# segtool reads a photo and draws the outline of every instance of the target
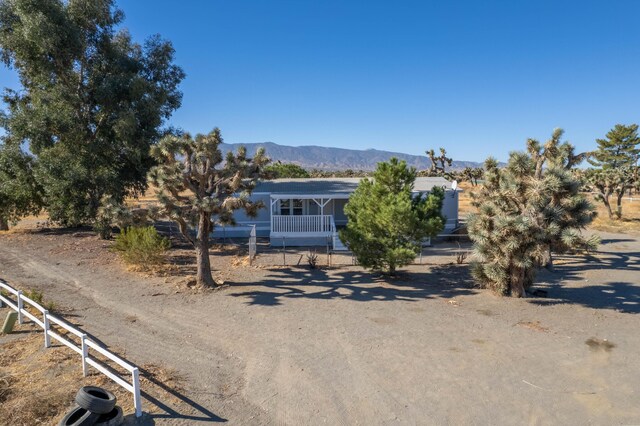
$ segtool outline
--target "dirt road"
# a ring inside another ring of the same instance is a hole
[[[126,356],[135,363],[159,363],[178,370],[185,378],[185,390],[177,393],[180,403],[163,406],[163,413],[151,416],[154,424],[192,424],[215,421],[243,424],[636,424],[640,423],[640,237],[607,234],[600,253],[590,258],[559,257],[555,272],[541,274],[539,287],[547,289],[549,298],[503,299],[473,288],[465,265],[412,266],[405,277],[388,283],[355,267],[310,271],[304,268],[253,268],[234,265],[228,256],[213,256],[214,265],[232,285],[221,290],[197,294],[179,286],[180,277],[146,277],[126,271],[104,243],[87,233],[41,233],[0,235],[0,275],[16,286],[37,288],[60,305],[73,307],[76,318],[88,332],[111,346],[126,348]]]

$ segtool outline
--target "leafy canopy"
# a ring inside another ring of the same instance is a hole
[[[40,211],[42,204],[42,197],[41,188],[35,180],[33,174],[33,157],[24,152],[19,146],[0,142],[0,230],[7,230],[10,222],[15,222],[21,217],[30,214],[36,214]]]
[[[124,16],[111,0],[5,0],[0,3],[0,59],[18,72],[21,89],[17,91],[6,89],[3,98],[7,107],[4,127],[16,144],[28,143],[29,148],[36,157],[35,176],[44,189],[46,206],[52,220],[65,225],[76,225],[93,220],[103,195],[110,195],[119,201],[146,188],[146,174],[153,163],[148,150],[161,136],[163,123],[180,104],[181,96],[178,85],[185,75],[173,62],[174,51],[170,43],[153,36],[142,45],[134,42],[126,30],[118,28]]]
[[[299,165],[292,163],[283,163],[279,161],[269,165],[265,168],[265,173],[271,178],[277,179],[278,178],[307,178],[311,177],[310,173]]]
[[[408,168],[405,161],[393,158],[388,162],[379,162],[372,179],[363,179],[349,199],[345,209],[348,220],[346,228],[340,231],[340,238],[351,248],[361,266],[393,275],[397,268],[411,263],[420,250],[424,238],[436,236],[444,228],[444,219],[441,214],[444,192],[441,188],[435,188],[426,196],[412,194],[416,173],[415,168]]]

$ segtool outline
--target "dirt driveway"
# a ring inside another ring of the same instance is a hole
[[[640,424],[640,237],[607,234],[600,252],[589,258],[559,257],[555,272],[541,274],[539,287],[548,289],[548,298],[503,299],[473,288],[466,266],[449,264],[451,257],[439,258],[444,264],[411,266],[406,277],[387,282],[353,267],[310,271],[304,268],[250,268],[230,256],[213,256],[214,265],[231,285],[220,290],[196,294],[182,286],[180,276],[148,277],[126,271],[104,243],[88,233],[43,232],[35,234],[9,234],[0,236],[0,276],[17,286],[36,288],[62,306],[74,307],[75,319],[100,340],[126,350],[126,356],[134,363],[159,363],[178,370],[185,380],[185,390],[176,394],[180,403],[158,402],[164,412],[151,416],[150,424],[192,424],[227,421],[232,424],[481,424]]]

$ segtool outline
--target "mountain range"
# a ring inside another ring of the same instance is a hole
[[[293,163],[309,170],[315,169],[333,171],[350,169],[367,171],[374,170],[378,162],[386,161],[393,157],[406,161],[408,165],[420,170],[429,169],[431,162],[428,157],[373,149],[359,150],[332,147],[310,146],[297,146],[299,147],[281,145],[271,142],[258,143],[234,144],[223,143],[220,148],[224,154],[231,150],[235,151],[240,146],[245,146],[250,156],[255,154],[258,148],[264,148],[268,157],[274,162]],[[478,167],[482,164],[476,162],[454,160],[451,169],[462,169],[466,167]]]

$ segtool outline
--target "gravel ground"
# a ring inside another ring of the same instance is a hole
[[[71,308],[68,313],[87,331],[110,346],[125,349],[127,358],[137,364],[153,363],[177,370],[184,380],[183,390],[173,392],[171,400],[146,400],[146,407],[157,405],[146,421],[150,424],[187,424],[228,421],[233,424],[603,424],[640,424],[640,339],[638,315],[640,311],[640,236],[605,234],[601,251],[587,258],[569,256],[557,258],[556,271],[541,273],[537,287],[548,291],[546,298],[508,299],[474,288],[466,265],[456,265],[449,245],[435,246],[424,258],[425,264],[409,266],[396,280],[382,279],[355,266],[309,269],[305,265],[278,267],[259,260],[252,266],[237,252],[218,251],[211,255],[216,277],[226,285],[215,291],[196,291],[184,285],[193,269],[189,250],[179,248],[171,250],[175,266],[151,275],[128,271],[108,249],[109,245],[87,232],[44,231],[0,234],[0,276],[19,288],[37,288],[60,306]]]

